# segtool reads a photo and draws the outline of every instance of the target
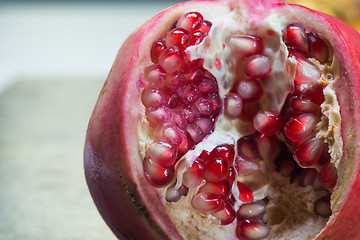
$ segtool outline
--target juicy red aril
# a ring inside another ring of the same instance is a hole
[[[180,129],[176,126],[174,124],[170,123],[171,124],[165,124],[162,126],[157,127],[155,130],[154,140],[165,141],[169,143],[174,146],[178,146],[181,144],[182,140]]]
[[[145,79],[151,84],[149,85],[157,86],[155,87],[160,88],[164,86],[164,83],[166,74],[162,68],[158,65],[152,65],[148,67],[147,67],[144,72]]]
[[[258,80],[254,79],[246,79],[238,82],[236,87],[236,91],[241,98],[245,101],[252,102],[256,101],[260,99],[263,93],[263,89],[262,86]]]
[[[253,240],[258,240],[266,238],[270,233],[270,229],[263,223],[257,220],[244,220],[238,222],[236,231],[237,235],[240,239]]]
[[[246,185],[243,183],[239,181],[237,181],[237,186],[239,190],[239,199],[245,203],[251,203],[253,200],[253,193],[251,189]]]
[[[216,183],[212,182],[208,182],[199,189],[199,192],[212,193],[225,197],[230,193],[230,186],[229,182],[224,181],[222,182]]]
[[[152,185],[158,187],[162,187],[168,185],[171,181],[173,177],[174,173],[174,171],[172,167],[168,168],[163,168],[154,162],[149,158],[145,158],[143,164],[145,176]]]
[[[204,20],[202,26],[198,29],[203,32],[207,35],[209,32],[211,28],[212,24],[210,21]]]
[[[165,84],[166,88],[172,90],[176,90],[183,86],[185,82],[185,78],[183,74],[178,72],[173,74],[168,74],[165,79]]]
[[[317,175],[317,170],[313,168],[307,168],[306,170],[305,168],[301,175],[300,184],[300,186],[306,187],[307,186],[312,185],[314,184],[318,174]]]
[[[195,187],[199,186],[204,178],[205,168],[202,162],[197,160],[195,160],[191,167],[183,174],[183,185],[189,188],[195,188]]]
[[[164,43],[165,42],[159,41],[157,41],[153,43],[151,50],[151,59],[153,63],[158,63],[159,56],[160,56],[163,51],[164,51],[166,47]]]
[[[182,156],[189,150],[193,147],[193,144],[186,133],[184,133],[181,135],[182,139],[181,143],[178,147],[178,157],[181,157]]]
[[[165,73],[171,74],[176,72],[180,70],[184,65],[185,64],[183,55],[180,50],[177,46],[171,46],[163,51],[161,55],[159,57],[159,65],[167,72]]]
[[[188,126],[187,124],[187,129],[186,129],[194,143],[195,144],[199,143],[203,138],[205,135],[204,133],[198,125],[194,124],[189,124]]]
[[[155,108],[159,107],[163,105],[165,101],[162,93],[157,89],[149,88],[145,88],[142,93],[141,100],[145,107],[150,107]]]
[[[190,46],[199,44],[200,43],[201,43],[206,36],[206,33],[203,32],[199,30],[195,31],[190,37],[190,42],[189,44]]]
[[[252,136],[246,136],[239,139],[238,138],[237,145],[237,150],[238,154],[247,157],[256,159],[258,156],[257,150],[255,146],[255,142],[253,140]]]
[[[287,138],[294,142],[297,142],[303,139],[314,129],[316,122],[316,121],[315,117],[311,114],[303,114],[295,118],[290,118],[290,120],[285,124],[284,128],[284,132]]]
[[[267,76],[271,71],[271,65],[270,60],[268,57],[260,55],[255,55],[250,57],[244,61],[244,71],[247,76],[251,78],[261,78]]]
[[[235,210],[234,209],[230,204],[226,203],[225,204],[224,209],[221,210],[213,214],[213,216],[214,216],[219,220],[221,225],[227,225],[233,222],[236,216]]]
[[[192,32],[195,30],[200,28],[203,24],[203,17],[200,13],[196,12],[188,12],[179,19],[176,25],[178,28],[182,28],[191,33]]]
[[[282,115],[278,115],[278,116],[271,112],[267,111],[259,111],[254,117],[253,121],[254,127],[257,131],[267,136],[270,136],[274,134],[279,130],[280,130],[283,125],[284,121]]]
[[[237,155],[235,159],[235,165],[239,175],[241,176],[245,176],[253,173],[260,170],[260,163],[258,160],[248,157],[240,155]]]
[[[160,107],[154,110],[148,109],[147,109],[148,111],[146,113],[147,119],[151,125],[155,127],[159,125],[164,124],[164,122],[170,118],[169,111],[167,108],[163,107]]]
[[[292,113],[297,114],[310,113],[316,116],[320,115],[320,109],[319,105],[318,105],[309,99],[305,98],[296,98],[298,97],[291,99],[289,106]]]
[[[200,119],[196,120],[195,124],[201,129],[204,134],[208,134],[212,132],[213,132],[214,128],[214,123],[212,119],[208,118],[198,118]]]
[[[296,171],[297,167],[296,163],[290,158],[285,158],[279,165],[277,171],[284,177],[289,177]]]
[[[218,91],[218,86],[217,82],[215,78],[211,76],[203,76],[198,85],[198,88],[200,92],[205,94],[208,93],[217,93]]]
[[[187,121],[188,123],[192,123],[196,121],[198,119],[199,115],[199,114],[195,108],[191,105],[186,105],[181,107],[181,111],[183,115]]]
[[[183,102],[187,103],[191,103],[195,101],[199,96],[199,93],[197,87],[191,84],[189,84],[184,87],[178,90],[178,94]]]
[[[167,143],[161,142],[155,143],[157,142],[153,142],[150,146],[148,152],[150,159],[154,162],[160,166],[164,168],[169,168],[167,167],[173,166],[176,160],[176,148],[175,148],[171,145]]]
[[[229,144],[224,144],[218,146],[212,150],[211,155],[214,158],[220,158],[227,161],[230,165],[232,165],[234,160],[235,152],[235,151],[233,146]]]
[[[318,175],[318,180],[321,186],[322,186],[328,189],[333,189],[336,185],[338,176],[337,171],[333,164],[329,162],[320,168]]]
[[[290,24],[286,29],[283,36],[283,39],[285,43],[288,47],[294,48],[304,52],[305,53],[307,53],[308,49],[307,38],[305,31],[305,30],[301,25],[295,24]]]
[[[239,117],[242,111],[242,108],[243,104],[242,100],[238,95],[233,93],[228,93],[224,98],[224,114],[229,118],[233,119]]]
[[[240,206],[237,212],[238,218],[243,219],[241,218],[252,219],[259,219],[265,214],[266,208],[265,203],[262,201],[258,201],[253,203],[244,204]]]
[[[312,138],[298,147],[294,152],[293,155],[294,159],[298,164],[300,166],[304,168],[313,166],[319,161],[325,144],[319,139],[315,138]]]
[[[331,208],[330,201],[330,197],[326,196],[319,199],[315,202],[314,209],[315,213],[320,216],[324,217],[328,217],[330,216],[332,212],[330,206]]]
[[[323,92],[323,86],[319,84],[314,84],[308,85],[310,84],[294,82],[295,87],[295,91],[294,94],[299,95],[304,95],[316,104],[320,106],[324,101],[325,99]]]
[[[175,185],[174,185],[167,188],[165,197],[166,201],[171,202],[176,202],[180,200],[182,196],[186,196],[188,192],[188,188],[184,186],[180,186],[180,188],[178,189],[175,188]]]
[[[192,205],[195,209],[204,214],[213,214],[223,209],[225,204],[224,199],[220,196],[216,194],[212,193],[198,193],[193,197],[192,201]]]
[[[308,36],[308,47],[309,57],[317,59],[321,64],[324,64],[328,62],[329,58],[329,48],[325,41],[320,38],[315,34],[314,33],[310,33]]]
[[[320,78],[321,74],[320,70],[316,65],[306,58],[299,55],[297,55],[296,58],[297,63],[296,70],[296,74],[294,80],[295,82],[304,83],[310,83],[310,84],[316,81]]]
[[[275,159],[276,158],[279,151],[279,147],[277,138],[274,136],[272,136],[258,135],[256,139],[256,143],[259,155],[262,158],[260,159],[271,161]]]
[[[213,110],[211,106],[211,100],[204,98],[200,98],[195,102],[194,106],[195,104],[196,109],[201,116],[211,116],[213,112]]]
[[[247,35],[233,35],[229,40],[229,44],[234,53],[239,56],[248,57],[252,55],[260,54],[262,49],[261,42],[259,39],[253,36]]]
[[[223,180],[227,177],[229,170],[228,162],[225,160],[220,158],[217,158],[210,160],[210,162],[206,162],[206,166],[205,177],[204,175],[205,180],[213,182],[219,182]]]
[[[190,39],[189,33],[185,29],[179,28],[175,28],[168,33],[165,38],[165,42],[166,46],[170,47],[171,46],[176,46],[180,48],[180,49],[184,49],[189,45]]]

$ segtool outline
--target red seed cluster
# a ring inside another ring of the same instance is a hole
[[[154,141],[150,146],[148,151],[149,155],[144,162],[145,175],[153,185],[159,187],[167,185],[172,180],[175,162],[196,144],[200,142],[205,136],[214,130],[214,121],[220,112],[222,104],[218,92],[218,85],[214,76],[202,67],[202,59],[191,61],[184,50],[189,46],[201,43],[211,29],[211,23],[204,20],[201,14],[196,12],[191,12],[184,15],[170,31],[160,40],[153,43],[150,53],[153,64],[146,68],[144,72],[144,77],[148,84],[142,91],[141,100],[146,109],[146,118],[154,130]]]

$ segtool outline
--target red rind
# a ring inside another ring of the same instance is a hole
[[[149,50],[153,41],[160,38],[162,33],[159,29],[171,25],[173,21],[187,11],[205,10],[216,7],[226,7],[228,1],[204,1],[200,3],[193,1],[180,4],[162,12],[151,19],[128,38],[120,50],[106,82],[101,92],[89,124],[85,145],[84,158],[85,175],[91,194],[98,209],[104,219],[116,236],[120,239],[182,239],[171,219],[164,210],[164,201],[144,177],[138,146],[138,126],[133,124],[140,121],[144,110],[140,103],[140,92],[133,89],[140,89],[138,80],[140,66],[147,66],[150,61]],[[277,11],[289,11],[293,21],[303,25],[307,30],[316,32],[332,44],[334,50],[334,56],[340,64],[339,76],[343,78],[335,82],[336,92],[340,106],[342,122],[342,135],[344,143],[344,153],[340,163],[338,184],[333,195],[333,214],[327,225],[315,239],[319,240],[360,239],[359,223],[360,209],[358,202],[360,198],[360,143],[359,134],[360,110],[360,58],[360,35],[354,30],[337,19],[300,6],[277,3],[283,1],[272,1],[277,4],[270,6]],[[264,1],[232,1],[232,4],[246,4],[252,8]],[[257,10],[263,9],[268,11],[267,7],[256,7]],[[155,28],[158,36],[151,32]],[[266,2],[267,6],[272,3]]]

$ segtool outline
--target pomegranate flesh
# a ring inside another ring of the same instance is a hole
[[[334,18],[298,5],[286,4],[280,0],[266,1],[231,0],[227,1],[191,1],[176,5],[156,15],[132,34],[122,46],[100,95],[89,124],[85,147],[85,175],[91,194],[100,213],[118,239],[237,239],[246,240],[269,239],[323,239],[332,240],[360,238],[358,219],[360,208],[357,203],[360,196],[360,149],[359,145],[360,95],[360,35],[347,25]]]

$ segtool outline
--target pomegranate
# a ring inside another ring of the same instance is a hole
[[[262,1],[233,0],[229,1],[191,1],[176,5],[156,15],[132,34],[122,47],[100,95],[89,124],[85,147],[85,175],[92,196],[99,211],[108,225],[119,239],[239,239],[244,240],[267,239],[360,239],[358,219],[360,208],[357,203],[360,196],[360,164],[359,131],[360,108],[359,103],[360,35],[347,25],[334,18],[298,5],[289,5],[280,0]]]

